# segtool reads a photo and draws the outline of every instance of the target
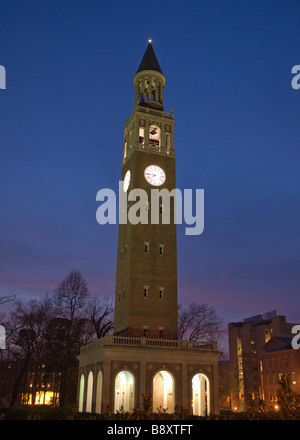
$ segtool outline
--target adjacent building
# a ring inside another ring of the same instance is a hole
[[[221,377],[227,369],[231,372],[232,378],[231,388],[223,398],[222,406],[230,403],[231,409],[242,411],[247,409],[248,399],[258,400],[263,398],[267,404],[276,402],[276,391],[279,387],[278,380],[283,373],[288,373],[292,385],[295,390],[299,387],[299,352],[291,348],[292,331],[293,323],[286,323],[286,316],[277,316],[276,310],[244,319],[243,322],[228,323],[229,351],[229,361],[220,361]]]
[[[291,389],[295,392],[300,394],[300,349],[293,349],[291,343],[291,337],[273,337],[264,345],[264,351],[259,358],[259,364],[260,382],[259,391],[260,399],[265,401],[267,405],[277,407],[277,395],[280,388],[278,381],[284,376],[289,378]]]

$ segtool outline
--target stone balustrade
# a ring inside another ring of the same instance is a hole
[[[217,342],[213,341],[199,341],[177,340],[155,339],[144,337],[139,338],[122,336],[107,335],[102,338],[92,342],[80,348],[80,354],[82,355],[96,351],[106,346],[123,346],[155,348],[182,350],[212,351],[217,351]]]

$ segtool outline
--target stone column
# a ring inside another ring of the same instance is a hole
[[[165,125],[166,124],[162,123],[160,129],[160,150],[164,152],[166,152],[166,146],[167,148],[166,142],[165,129]]]
[[[145,121],[145,127],[144,140],[144,144],[145,146],[149,147],[149,134],[150,126],[150,122],[147,118]]]
[[[187,410],[189,411],[190,410],[190,406],[188,404],[188,381],[187,377],[188,377],[187,365],[188,364],[184,363],[182,365],[182,407]]]
[[[140,363],[140,375],[139,394],[139,408],[142,409],[143,401],[143,395],[147,394],[146,393],[146,362],[143,360],[141,360]]]
[[[114,411],[113,405],[114,399],[114,384],[111,385],[111,361],[109,360],[105,360],[103,368],[103,378],[102,405],[102,413],[104,413],[108,410],[106,409],[110,407],[111,411]]]
[[[134,101],[135,99],[135,105],[138,105],[139,103],[139,81],[136,81],[134,85],[135,89],[135,96]]]
[[[83,412],[87,411],[86,410],[87,396],[87,391],[88,373],[88,367],[85,367],[83,372],[84,376],[84,384],[83,401]]]

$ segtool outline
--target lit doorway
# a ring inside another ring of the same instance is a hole
[[[115,382],[115,393],[114,408],[114,412],[123,410],[125,412],[131,412],[134,407],[134,378],[132,374],[128,371],[120,371],[116,377]]]
[[[193,377],[192,382],[193,406],[193,415],[202,416],[208,415],[210,412],[210,397],[209,382],[208,378],[204,374],[198,373]]]
[[[93,390],[93,375],[92,371],[90,371],[88,376],[87,387],[87,393],[86,408],[86,412],[92,412],[92,408]]]
[[[155,375],[153,379],[153,411],[156,412],[160,409],[164,409],[168,413],[173,413],[174,411],[174,378],[169,372],[162,370]]]
[[[84,388],[85,382],[84,374],[82,374],[80,380],[79,397],[79,406],[78,408],[79,412],[82,412],[83,410],[84,392]]]

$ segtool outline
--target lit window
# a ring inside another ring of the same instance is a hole
[[[140,127],[139,130],[139,142],[142,144],[144,144],[144,128]]]
[[[123,159],[125,160],[127,153],[127,142],[124,142],[124,150]]]
[[[160,145],[160,129],[158,126],[152,125],[149,130],[149,144],[152,146],[159,147]]]

